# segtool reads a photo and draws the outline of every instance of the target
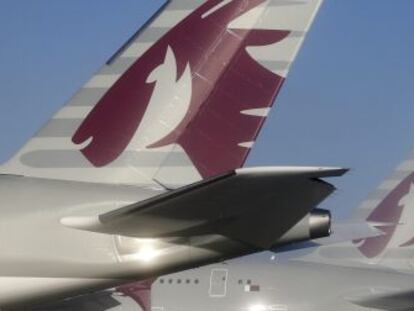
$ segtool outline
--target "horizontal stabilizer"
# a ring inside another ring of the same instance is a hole
[[[138,203],[104,214],[94,217],[69,217],[61,220],[62,224],[74,228],[96,232],[144,238],[186,237],[210,234],[220,234],[229,238],[241,241],[259,248],[269,248],[291,228],[301,220],[318,204],[336,189],[333,186],[317,178],[343,175],[347,170],[335,168],[290,168],[270,167],[242,169],[178,189]]]

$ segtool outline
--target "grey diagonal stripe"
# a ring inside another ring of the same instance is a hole
[[[105,65],[99,72],[100,75],[115,74],[120,75],[126,72],[134,63],[137,59],[138,58],[132,57],[119,57],[113,62],[109,65]]]
[[[178,1],[170,1],[170,3],[168,5],[167,10],[192,10],[200,6],[206,0],[182,0]]]
[[[36,134],[37,137],[71,137],[79,126],[82,124],[83,119],[52,119],[49,123]]]
[[[279,7],[284,6],[299,5],[303,5],[308,3],[308,1],[292,0],[272,0],[266,5],[269,7]]]
[[[258,59],[258,60],[260,63],[261,64],[267,68],[269,68],[273,70],[287,70],[289,67],[291,63],[287,61],[274,61],[262,60]]]
[[[83,88],[70,100],[69,105],[72,106],[88,106],[86,107],[94,106],[105,94],[108,90],[107,88]]]
[[[80,151],[76,150],[39,150],[23,154],[20,159],[23,164],[35,168],[77,168],[90,167],[90,164]],[[138,167],[158,167],[168,154],[169,159],[168,166],[173,167],[184,167],[190,165],[184,153],[178,152],[168,153],[170,152],[126,151],[115,161],[109,167],[125,167],[129,166]]]

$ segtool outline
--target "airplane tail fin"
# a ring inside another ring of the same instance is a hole
[[[143,29],[136,33],[33,138],[2,168],[2,172],[27,176],[90,182],[153,185],[175,188],[242,167],[247,156],[285,79],[291,65],[323,0],[175,0],[168,1]]]
[[[414,263],[414,153],[408,160],[399,165],[392,175],[382,183],[379,187],[360,207],[356,212],[355,218],[363,219],[374,228],[382,232],[380,236],[354,241],[360,252],[368,261],[380,263],[395,268],[403,268],[407,264],[411,268]]]
[[[368,237],[361,237],[352,241],[338,245],[333,245],[322,247],[316,252],[320,260],[330,260],[334,259],[339,263],[351,262],[375,265],[375,264],[399,270],[413,270],[414,266],[414,152],[410,158],[398,166],[391,176],[381,183],[381,184],[360,206],[356,211],[352,220],[356,223],[366,222],[370,227],[379,233]]]

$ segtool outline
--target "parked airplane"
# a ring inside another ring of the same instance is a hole
[[[80,297],[43,308],[44,311],[66,310],[91,311],[140,311],[184,311],[188,310],[255,311],[386,310],[414,310],[414,227],[412,222],[414,218],[414,153],[410,159],[402,163],[391,177],[382,183],[378,189],[360,206],[349,224],[365,222],[381,233],[363,239],[334,244],[322,245],[315,250],[303,249],[293,252],[275,254],[267,252],[183,272],[122,286],[115,289]]]
[[[320,178],[342,175],[346,171],[340,168],[241,168],[251,148],[321,3],[317,0],[174,0],[167,2],[145,27],[136,34],[18,153],[0,169],[0,194],[2,206],[2,217],[0,221],[0,309],[10,309],[72,296],[95,290],[116,286],[132,280],[149,278],[271,248],[277,245],[329,235],[330,229],[330,212],[312,209],[334,191],[334,187]]]

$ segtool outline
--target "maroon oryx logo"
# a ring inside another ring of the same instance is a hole
[[[392,238],[402,218],[403,211],[407,204],[404,199],[411,192],[414,181],[414,173],[403,180],[376,208],[367,218],[367,222],[373,223],[377,223],[376,228],[384,232],[384,235],[368,238],[362,241],[355,241],[355,243],[361,243],[358,248],[367,258],[373,258],[381,254],[386,249]],[[403,247],[413,245],[414,239],[412,239],[398,246]]]
[[[208,0],[172,29],[140,57],[108,91],[101,99],[77,130],[72,139],[75,144],[88,144],[81,151],[94,166],[101,167],[109,164],[120,156],[129,144],[144,117],[158,82],[150,77],[159,76],[153,74],[168,58],[175,62],[176,72],[171,79],[177,82],[186,80],[186,71],[191,83],[191,92],[188,111],[172,131],[165,133],[164,138],[151,142],[147,148],[161,147],[175,143],[180,145],[186,152],[203,177],[209,176],[241,166],[249,149],[240,147],[239,143],[254,140],[265,118],[247,116],[239,113],[244,110],[267,107],[271,105],[284,79],[261,66],[247,53],[246,48],[252,46],[265,46],[277,43],[287,37],[290,32],[286,30],[240,29],[228,27],[232,21],[262,4],[266,0],[236,0],[230,1]]]

